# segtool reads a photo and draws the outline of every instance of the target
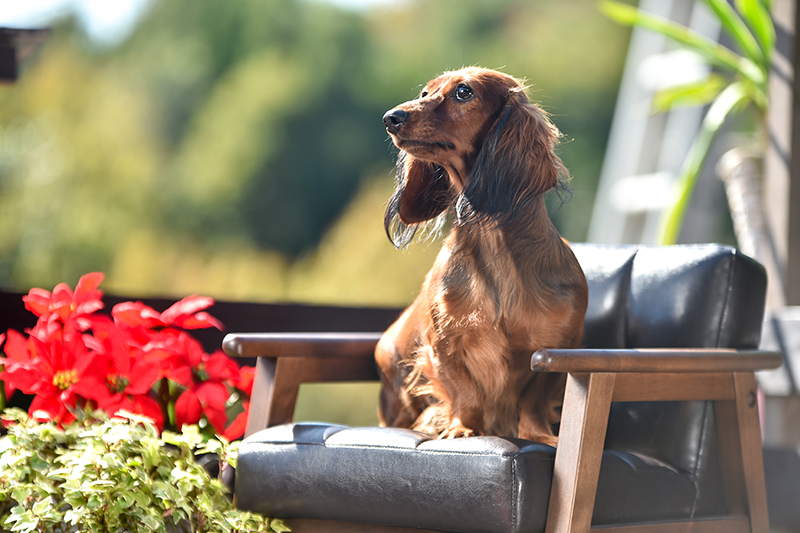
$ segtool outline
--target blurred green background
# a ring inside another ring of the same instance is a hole
[[[550,112],[566,137],[560,153],[573,176],[574,199],[552,215],[563,235],[570,240],[584,240],[630,31],[609,21],[597,11],[595,0],[432,0],[392,3],[363,10],[346,10],[318,0],[162,0],[154,3],[130,37],[111,48],[94,45],[74,21],[62,20],[15,85],[0,87],[0,286],[21,290],[75,282],[82,273],[98,270],[107,273],[104,289],[118,294],[180,296],[196,292],[224,299],[390,305],[410,303],[439,245],[428,240],[397,252],[383,234],[382,211],[392,186],[395,153],[380,120],[385,110],[416,96],[422,84],[443,71],[473,64],[495,68],[528,80],[531,96]]]
[[[81,273],[105,271],[104,291],[121,295],[180,297],[194,293],[232,300],[398,306],[410,304],[439,247],[430,239],[396,251],[383,233],[383,208],[393,186],[394,151],[380,119],[385,111],[416,96],[423,83],[446,70],[473,64],[498,69],[527,80],[532,98],[548,110],[565,136],[560,154],[573,177],[574,198],[551,215],[563,236],[576,242],[585,239],[630,31],[609,21],[596,10],[596,0],[424,0],[396,2],[360,10],[347,10],[319,0],[156,0],[129,38],[111,47],[96,45],[73,19],[58,21],[51,36],[26,67],[18,83],[0,88],[0,287],[19,291],[76,282]],[[358,385],[331,402],[329,386],[304,387],[298,405],[298,419],[319,418],[354,424],[374,424],[376,385]]]

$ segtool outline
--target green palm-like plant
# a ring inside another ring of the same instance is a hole
[[[709,105],[698,133],[682,166],[677,180],[674,201],[664,212],[660,221],[659,240],[660,244],[675,244],[690,200],[701,169],[716,135],[731,114],[746,108],[754,108],[762,126],[765,122],[769,103],[767,85],[772,53],[775,45],[775,29],[769,13],[771,6],[771,0],[735,0],[735,8],[725,0],[703,0],[719,20],[722,28],[731,38],[737,50],[726,47],[682,25],[614,0],[601,0],[599,7],[602,12],[619,23],[643,27],[662,34],[681,46],[698,54],[713,68],[706,77],[698,81],[660,91],[654,98],[655,110],[660,112],[687,105]]]

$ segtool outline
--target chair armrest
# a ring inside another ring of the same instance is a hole
[[[233,357],[265,357],[276,358],[280,357],[369,358],[374,357],[374,350],[382,334],[373,332],[365,333],[234,333],[226,335],[223,341],[223,351]]]
[[[223,341],[223,350],[230,356],[244,358],[256,358],[256,371],[246,432],[246,436],[269,426],[291,422],[300,385],[304,383],[355,381],[371,381],[379,379],[374,356],[374,351],[382,333],[236,333],[226,335]]]
[[[779,367],[782,362],[780,354],[768,351],[723,349],[713,348],[665,349],[654,348],[650,349],[542,349],[533,354],[531,363],[532,370],[540,372],[583,373],[605,372],[618,373],[710,373],[749,372]]]

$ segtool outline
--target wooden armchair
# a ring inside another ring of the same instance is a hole
[[[768,523],[754,370],[779,366],[779,354],[756,351],[762,323],[766,280],[761,266],[730,248],[710,245],[645,248],[575,245],[575,249],[589,281],[590,301],[586,321],[586,350],[542,350],[532,355],[532,370],[569,374],[558,449],[516,438],[476,437],[440,441],[418,432],[392,428],[353,428],[321,423],[291,424],[298,387],[302,382],[377,380],[372,352],[380,334],[230,334],[223,345],[230,355],[259,358],[246,439],[241,443],[235,490],[237,507],[287,519],[294,531],[371,531],[393,533],[427,530],[470,532],[584,532],[597,529],[606,533],[697,532],[713,533],[768,532]]]

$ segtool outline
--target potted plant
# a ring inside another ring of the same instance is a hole
[[[607,16],[623,24],[640,26],[662,34],[680,46],[693,52],[706,61],[711,68],[706,76],[700,80],[660,91],[653,99],[655,112],[662,112],[682,106],[708,106],[700,127],[675,183],[675,190],[671,204],[666,208],[660,220],[658,241],[662,244],[674,244],[677,240],[694,188],[713,141],[723,125],[732,114],[747,109],[753,111],[758,128],[757,135],[762,146],[766,146],[766,119],[768,108],[768,78],[776,37],[774,26],[770,16],[771,1],[767,0],[736,0],[734,8],[725,0],[703,0],[717,19],[736,49],[729,48],[677,23],[614,0],[601,0],[600,8]]]
[[[208,355],[187,330],[222,325],[205,311],[214,300],[197,296],[186,297],[161,314],[137,301],[117,304],[109,315],[102,314],[101,273],[83,275],[74,290],[62,283],[51,292],[34,288],[23,298],[26,308],[38,316],[37,325],[23,333],[11,330],[0,336],[5,343],[0,374],[7,397],[19,392],[33,396],[27,413],[17,408],[4,410],[2,417],[4,435],[0,439],[0,529],[25,532],[190,532],[288,531],[282,522],[234,510],[225,485],[208,473],[230,473],[235,465],[236,445],[228,443],[243,433],[253,375],[252,369],[241,368],[220,351]]]

